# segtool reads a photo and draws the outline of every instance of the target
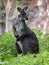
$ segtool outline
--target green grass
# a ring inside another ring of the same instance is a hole
[[[28,55],[22,56],[22,54],[18,54],[18,56],[14,45],[15,39],[12,33],[8,32],[7,32],[2,35],[0,35],[0,65],[49,65],[49,34],[43,35],[43,33],[39,30],[34,30],[34,31],[36,34],[38,38],[39,42],[39,46],[40,50],[39,49],[40,52],[39,53],[35,55],[36,54],[28,54],[30,53],[26,54]],[[36,56],[36,57],[35,58],[35,56]]]
[[[14,44],[14,40],[15,42],[14,36],[10,33],[5,33],[2,35],[0,35],[0,58],[1,60],[8,59],[8,58],[14,56],[12,57],[16,56],[16,54]]]

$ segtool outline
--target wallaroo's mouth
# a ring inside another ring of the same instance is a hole
[[[28,17],[24,18],[21,19],[23,20],[28,20]]]
[[[23,21],[28,20],[28,18],[20,18],[19,21]]]

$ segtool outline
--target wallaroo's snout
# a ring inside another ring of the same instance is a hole
[[[22,21],[22,18],[24,20],[28,20],[28,14],[27,16],[26,12],[28,8],[29,7],[26,7],[22,9],[19,7],[17,7],[17,9],[20,14],[18,15],[18,19],[19,17]]]
[[[25,20],[28,20],[28,16],[27,17],[26,15]]]

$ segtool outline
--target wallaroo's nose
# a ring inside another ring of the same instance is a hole
[[[28,20],[28,17],[26,17],[26,20]]]

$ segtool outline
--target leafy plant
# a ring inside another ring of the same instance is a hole
[[[14,45],[15,39],[12,33],[11,32],[7,32],[2,35],[0,35],[0,65],[49,65],[49,34],[43,35],[43,33],[39,30],[33,30],[36,34],[37,38],[38,36],[39,44],[39,53],[37,54],[28,54],[30,53],[26,54],[28,55],[22,56],[22,54],[18,54],[18,56]]]
[[[15,56],[16,56],[16,51],[14,45],[14,40],[15,40],[13,35],[10,33],[5,33],[2,35],[0,35],[0,57],[2,60],[7,59],[10,57]]]

